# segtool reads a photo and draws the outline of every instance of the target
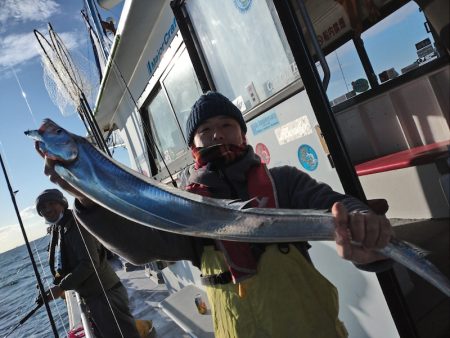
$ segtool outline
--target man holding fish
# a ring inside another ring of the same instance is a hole
[[[77,219],[109,249],[135,263],[142,263],[157,259],[168,260],[190,260],[200,268],[211,306],[216,337],[347,337],[346,329],[338,317],[337,289],[313,267],[308,252],[309,244],[305,242],[287,243],[249,243],[192,237],[146,227],[110,211],[95,203],[60,177],[55,171],[55,161],[46,156],[42,149],[37,150],[45,159],[45,173],[51,180],[76,197],[74,209]],[[247,127],[239,109],[220,93],[208,92],[200,97],[193,106],[186,127],[186,136],[196,164],[184,171],[182,181],[183,188],[192,193],[215,198],[248,201],[247,206],[259,208],[308,209],[331,209],[335,224],[335,238],[338,255],[352,262],[359,268],[370,271],[381,271],[389,268],[391,263],[374,250],[387,246],[392,234],[391,225],[385,216],[375,214],[364,204],[355,198],[334,192],[328,185],[317,182],[308,175],[293,167],[286,166],[267,169],[246,141]]]

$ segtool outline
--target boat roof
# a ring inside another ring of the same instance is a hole
[[[126,121],[120,118],[122,113],[129,115],[133,109],[127,104],[122,104],[125,97],[129,97],[128,88],[135,99],[140,97],[150,77],[146,68],[147,60],[143,60],[143,55],[153,34],[157,28],[162,10],[167,6],[167,2],[163,0],[127,0],[124,4],[121,16],[118,25],[116,34],[107,63],[106,72],[101,82],[95,106],[94,115],[101,129],[106,132],[119,126]]]

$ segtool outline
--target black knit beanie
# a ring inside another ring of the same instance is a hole
[[[64,206],[64,208],[68,208],[68,204],[67,200],[62,193],[62,192],[57,189],[47,189],[42,192],[37,198],[35,203],[36,207],[36,209],[39,215],[42,216],[40,209],[42,205],[42,203],[50,201],[53,201],[58,202]]]
[[[201,95],[199,99],[194,104],[191,109],[191,111],[186,123],[186,133],[188,145],[192,144],[196,130],[207,119],[218,116],[223,115],[233,118],[238,122],[243,132],[247,133],[247,128],[241,112],[230,100],[220,93],[210,91],[205,94]]]

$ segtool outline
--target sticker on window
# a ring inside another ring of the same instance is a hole
[[[275,134],[279,144],[283,145],[305,136],[312,134],[313,131],[307,116],[305,115],[280,127],[275,130]]]
[[[277,116],[275,112],[269,112],[271,113],[266,113],[262,116],[254,120],[255,121],[250,124],[250,126],[254,135],[256,135],[279,124],[279,121]]]
[[[298,156],[300,163],[302,167],[309,171],[314,171],[318,166],[318,157],[316,151],[310,146],[306,144],[302,144],[298,149]]]
[[[266,145],[262,143],[258,143],[255,147],[255,152],[261,159],[262,163],[267,164],[271,163],[270,162],[270,154],[269,150]]]

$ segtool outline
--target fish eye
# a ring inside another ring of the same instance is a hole
[[[61,134],[62,130],[63,129],[57,129],[56,132],[57,134]]]

